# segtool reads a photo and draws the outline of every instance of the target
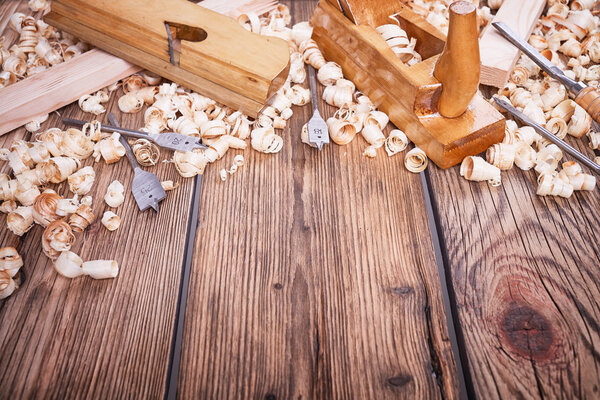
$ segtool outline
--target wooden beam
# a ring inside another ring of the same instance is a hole
[[[93,49],[85,53],[28,78],[0,90],[0,135],[8,132],[30,121],[37,116],[46,114],[77,100],[83,95],[96,91],[141,70],[141,68],[98,49]]]
[[[501,36],[490,23],[483,33],[480,40],[481,74],[480,83],[491,86],[502,87],[506,82],[520,55],[520,51],[513,45]],[[511,29],[522,37],[528,39],[532,32],[546,4],[546,0],[505,0],[492,22],[500,21],[507,24]]]

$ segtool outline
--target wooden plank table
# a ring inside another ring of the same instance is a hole
[[[320,154],[300,143],[299,130],[310,114],[309,107],[297,108],[283,135],[286,147],[275,156],[245,150],[246,164],[224,184],[217,170],[233,161],[233,150],[216,166],[207,168],[200,196],[200,212],[186,301],[181,302],[184,255],[192,198],[193,181],[179,178],[172,165],[162,164],[149,170],[182,184],[161,205],[160,214],[138,213],[131,195],[117,211],[124,220],[120,229],[110,234],[98,221],[77,239],[75,249],[84,259],[115,258],[122,268],[115,280],[67,279],[58,276],[40,248],[40,226],[19,238],[0,228],[0,244],[17,246],[25,260],[26,283],[11,297],[0,302],[0,398],[42,397],[71,398],[164,397],[175,392],[182,398],[456,398],[465,393],[482,398],[595,397],[599,383],[597,346],[600,320],[598,297],[600,245],[598,192],[576,194],[571,200],[536,197],[533,172],[509,171],[499,189],[462,180],[456,167],[442,172],[433,165],[426,171],[427,185],[404,169],[402,156],[367,159],[361,155],[366,143],[358,138],[348,146],[329,145]],[[106,207],[101,200],[108,184],[115,178],[127,185],[133,177],[125,159],[114,165],[96,164],[97,182],[93,187],[94,211],[99,216]],[[450,310],[445,310],[431,231],[440,235],[441,257],[450,294]],[[295,22],[308,19],[315,0],[288,1]],[[143,114],[120,115],[114,93],[106,109],[117,113],[124,127],[139,128]],[[10,1],[0,4],[0,28],[14,9],[26,10],[26,1]],[[8,146],[14,139],[30,137],[22,128],[0,138],[0,147]],[[85,119],[91,117],[72,104],[60,110],[62,115]],[[429,224],[425,204],[426,198],[433,202],[433,227]],[[55,113],[43,127],[61,126]],[[328,117],[334,110],[323,103],[320,110]],[[185,318],[180,331],[175,327],[178,314]],[[452,351],[455,326],[459,351]],[[467,385],[461,384],[461,368]],[[179,334],[183,344],[174,345]],[[64,183],[58,192],[67,193]]]

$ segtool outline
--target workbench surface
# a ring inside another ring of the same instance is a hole
[[[283,132],[285,147],[275,156],[244,150],[246,164],[224,183],[217,171],[231,164],[236,151],[230,151],[218,164],[208,167],[203,178],[187,296],[181,299],[187,236],[192,208],[194,179],[181,179],[171,163],[148,169],[160,177],[181,183],[162,203],[160,213],[138,211],[128,188],[133,174],[125,157],[116,164],[97,163],[93,210],[98,217],[107,208],[102,199],[109,183],[116,178],[126,185],[126,201],[117,211],[123,222],[116,232],[108,232],[98,220],[83,234],[78,235],[74,251],[84,259],[116,259],[121,267],[115,280],[67,279],[59,276],[41,250],[42,227],[36,226],[20,239],[6,229],[6,215],[0,215],[0,246],[15,246],[25,259],[26,283],[9,298],[0,302],[0,398],[161,398],[176,391],[181,398],[457,398],[461,393],[484,398],[597,398],[600,381],[600,198],[598,191],[577,193],[570,199],[535,196],[535,174],[514,169],[503,174],[503,184],[497,188],[461,179],[458,167],[443,171],[432,165],[420,176],[404,169],[402,155],[389,158],[382,150],[374,160],[361,156],[366,144],[360,137],[347,146],[328,145],[321,153],[300,143],[300,129],[311,113],[311,106],[293,107],[294,115]],[[14,10],[29,12],[25,0],[10,0],[0,3],[0,28],[11,41],[16,37],[6,26]],[[125,128],[140,128],[144,114],[122,115],[117,107],[119,93],[113,94],[106,108],[116,114]],[[308,19],[316,0],[289,0],[293,23]],[[30,136],[22,128],[0,137],[1,147]],[[61,116],[92,119],[74,104],[60,110]],[[42,127],[63,126],[55,112]],[[443,275],[439,276],[435,250],[439,243]],[[327,118],[335,110],[323,103],[321,109]],[[425,200],[432,202],[433,210],[429,218]],[[66,195],[68,187],[63,182],[57,191]],[[180,328],[176,323],[179,315],[186,318]],[[450,294],[445,306],[443,291]]]

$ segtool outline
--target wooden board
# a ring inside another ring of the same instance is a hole
[[[598,353],[600,310],[600,236],[598,232],[600,201],[599,191],[577,193],[570,199],[538,197],[535,193],[536,177],[533,171],[525,172],[515,169],[502,174],[502,186],[493,189],[485,183],[469,182],[461,178],[457,167],[446,171],[429,169],[432,191],[438,211],[439,228],[445,243],[447,262],[446,268],[451,277],[466,360],[465,372],[471,378],[473,394],[482,399],[515,398],[596,398],[600,382]],[[591,154],[585,140],[567,139],[586,154]]]
[[[501,36],[491,24],[486,27],[480,39],[481,74],[480,82],[486,85],[500,87],[504,86],[521,53],[517,48]],[[493,22],[504,22],[515,32],[522,37],[528,39],[532,32],[546,4],[546,0],[504,0],[503,4],[494,17]]]
[[[438,277],[424,208],[411,206],[424,202],[419,176],[403,170],[401,157],[389,158],[381,152],[376,160],[366,160],[361,153],[368,144],[358,136],[348,147],[329,145],[320,153],[300,143],[300,126],[310,117],[310,107],[294,108],[294,119],[283,133],[285,148],[275,156],[246,151],[247,163],[225,183],[221,182],[216,168],[206,169],[200,210],[220,210],[201,212],[187,307],[178,393],[181,398],[380,398],[397,396],[420,398],[457,397],[457,380],[447,335]],[[306,20],[314,2],[293,1],[294,20]],[[324,106],[324,116],[333,115],[333,108]],[[227,154],[224,165],[231,163],[234,153]]]
[[[121,266],[119,276],[113,280],[95,281],[86,277],[70,280],[59,276],[48,259],[41,252],[42,227],[36,226],[21,239],[6,230],[6,215],[0,214],[0,244],[16,246],[24,258],[25,284],[9,298],[0,301],[0,380],[0,398],[163,398],[169,361],[191,194],[192,180],[182,180],[171,165],[163,164],[150,169],[162,179],[172,179],[181,183],[180,187],[162,203],[159,216],[150,211],[140,214],[131,195],[127,190],[125,203],[114,211],[122,217],[121,229],[110,233],[98,221],[107,208],[102,199],[109,183],[116,178],[128,188],[132,178],[132,171],[124,157],[117,165],[95,164],[96,179],[91,194],[94,199],[93,211],[99,218],[84,234],[79,234],[74,249],[85,260],[104,258],[117,260]],[[113,95],[106,107],[119,117],[124,127],[137,128],[141,126],[142,114],[121,116],[116,103],[118,96]],[[76,104],[58,110],[63,116],[90,120],[94,115],[82,113]],[[7,147],[13,140],[30,137],[22,128],[0,137],[0,146]],[[62,126],[58,115],[52,114],[43,127]],[[28,14],[27,1],[3,3],[1,8],[18,3],[18,10]],[[59,193],[67,193],[66,184],[58,185]],[[7,164],[2,162],[0,166],[2,172],[8,172]]]
[[[83,95],[94,92],[130,75],[141,70],[141,68],[98,49],[94,49],[0,90],[0,135],[8,132],[31,121],[37,116],[49,113],[77,100]]]

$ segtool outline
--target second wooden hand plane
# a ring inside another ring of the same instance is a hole
[[[174,81],[255,118],[270,98],[285,82],[289,69],[289,55],[288,44],[280,38],[263,36],[249,32],[232,19],[184,0],[53,0],[50,13],[44,17],[49,24],[74,35],[110,53]]]
[[[425,151],[429,158],[442,169],[458,164],[467,156],[477,154],[503,139],[505,128],[505,118],[477,92],[480,73],[480,60],[478,46],[478,32],[475,7],[470,2],[458,1],[451,5],[448,37],[431,25],[421,16],[414,13],[399,0],[321,0],[310,20],[314,28],[312,37],[318,44],[327,60],[340,64],[346,77],[354,82],[359,90],[367,95],[377,107],[388,114],[392,122],[406,133],[413,143]],[[416,51],[423,57],[423,61],[409,67],[402,63],[375,29],[382,24],[397,24],[411,37],[416,39]]]

